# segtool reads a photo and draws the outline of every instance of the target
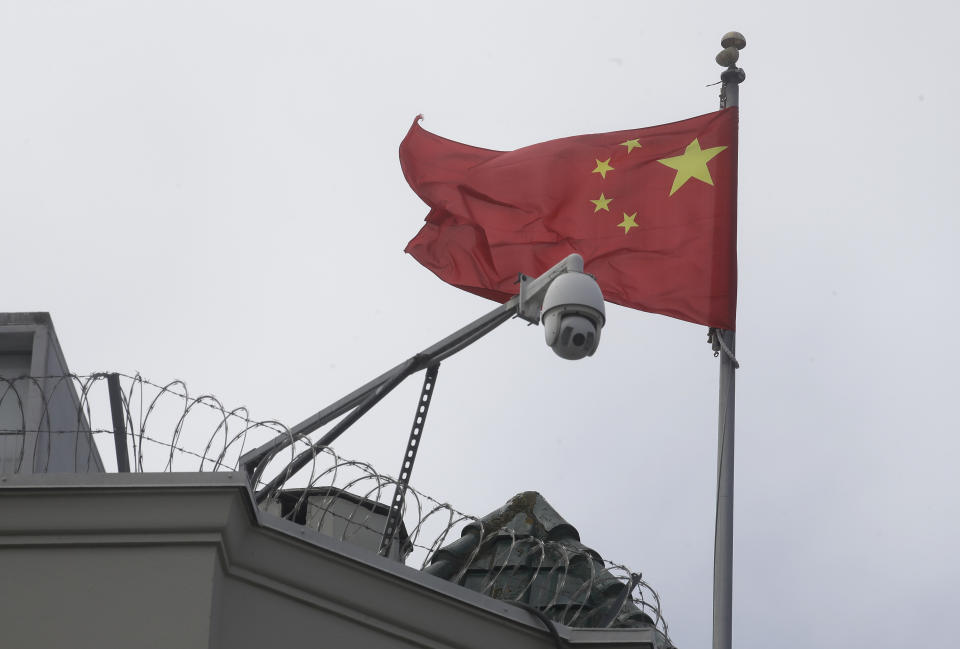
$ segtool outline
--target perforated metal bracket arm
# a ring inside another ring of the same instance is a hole
[[[387,521],[381,541],[380,555],[389,557],[389,552],[402,518],[405,497],[421,440],[439,369],[439,363],[427,368],[413,423],[398,478]]]

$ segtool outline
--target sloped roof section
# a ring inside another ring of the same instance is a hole
[[[537,492],[527,491],[516,495],[503,506],[464,528],[461,538],[438,550],[424,571],[495,598],[538,609],[553,620],[574,627],[597,628],[656,628],[660,619],[659,607],[635,596],[633,589],[643,583],[640,575],[632,574],[626,580],[613,575],[598,552],[581,543],[578,530],[567,521]]]

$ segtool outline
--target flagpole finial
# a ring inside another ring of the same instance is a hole
[[[721,75],[721,80],[727,83],[738,84],[745,80],[745,72],[736,66],[739,59],[739,51],[746,47],[746,39],[741,33],[734,31],[725,33],[721,40],[721,46],[724,48],[716,55],[715,59],[718,64],[726,69]]]
[[[746,41],[744,36],[738,32],[732,31],[726,33],[721,40],[721,45],[724,49],[716,55],[715,59],[717,63],[723,67],[730,69],[734,69],[739,58],[739,51],[746,47]]]

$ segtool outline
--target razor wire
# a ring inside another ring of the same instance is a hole
[[[486,526],[482,519],[466,513],[409,486],[401,510],[401,523],[393,538],[399,561],[426,570],[446,546],[470,532],[477,540],[448,579],[501,600],[523,603],[536,595],[540,610],[552,620],[571,626],[629,627],[631,620],[649,621],[670,647],[668,626],[663,617],[659,595],[642,577],[620,564],[604,560],[583,546],[520,535],[510,528]],[[246,407],[227,408],[214,394],[191,395],[183,380],[155,383],[139,375],[118,374],[131,472],[194,472],[239,471],[239,459],[247,451],[290,431],[281,421],[252,419]],[[83,472],[112,470],[100,452],[111,447],[106,436],[114,437],[105,372],[86,375],[0,377],[0,473],[63,471]],[[345,542],[357,542],[363,535],[379,544],[398,479],[379,472],[367,462],[340,457],[331,447],[312,450],[311,461],[296,473],[286,467],[302,450],[313,449],[310,436],[294,440],[284,452],[276,455],[253,489],[262,488],[285,471],[259,508]]]

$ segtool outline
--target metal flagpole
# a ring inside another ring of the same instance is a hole
[[[714,568],[713,649],[731,649],[732,637],[732,573],[733,549],[734,459],[735,388],[735,371],[738,366],[735,356],[735,331],[712,329],[711,334],[714,350],[720,353],[718,436],[718,461]],[[721,75],[720,109],[739,105],[739,85],[745,78],[744,72],[736,66],[740,51],[747,43],[739,32],[728,32],[721,40],[722,50],[716,57],[716,62],[726,68]]]

